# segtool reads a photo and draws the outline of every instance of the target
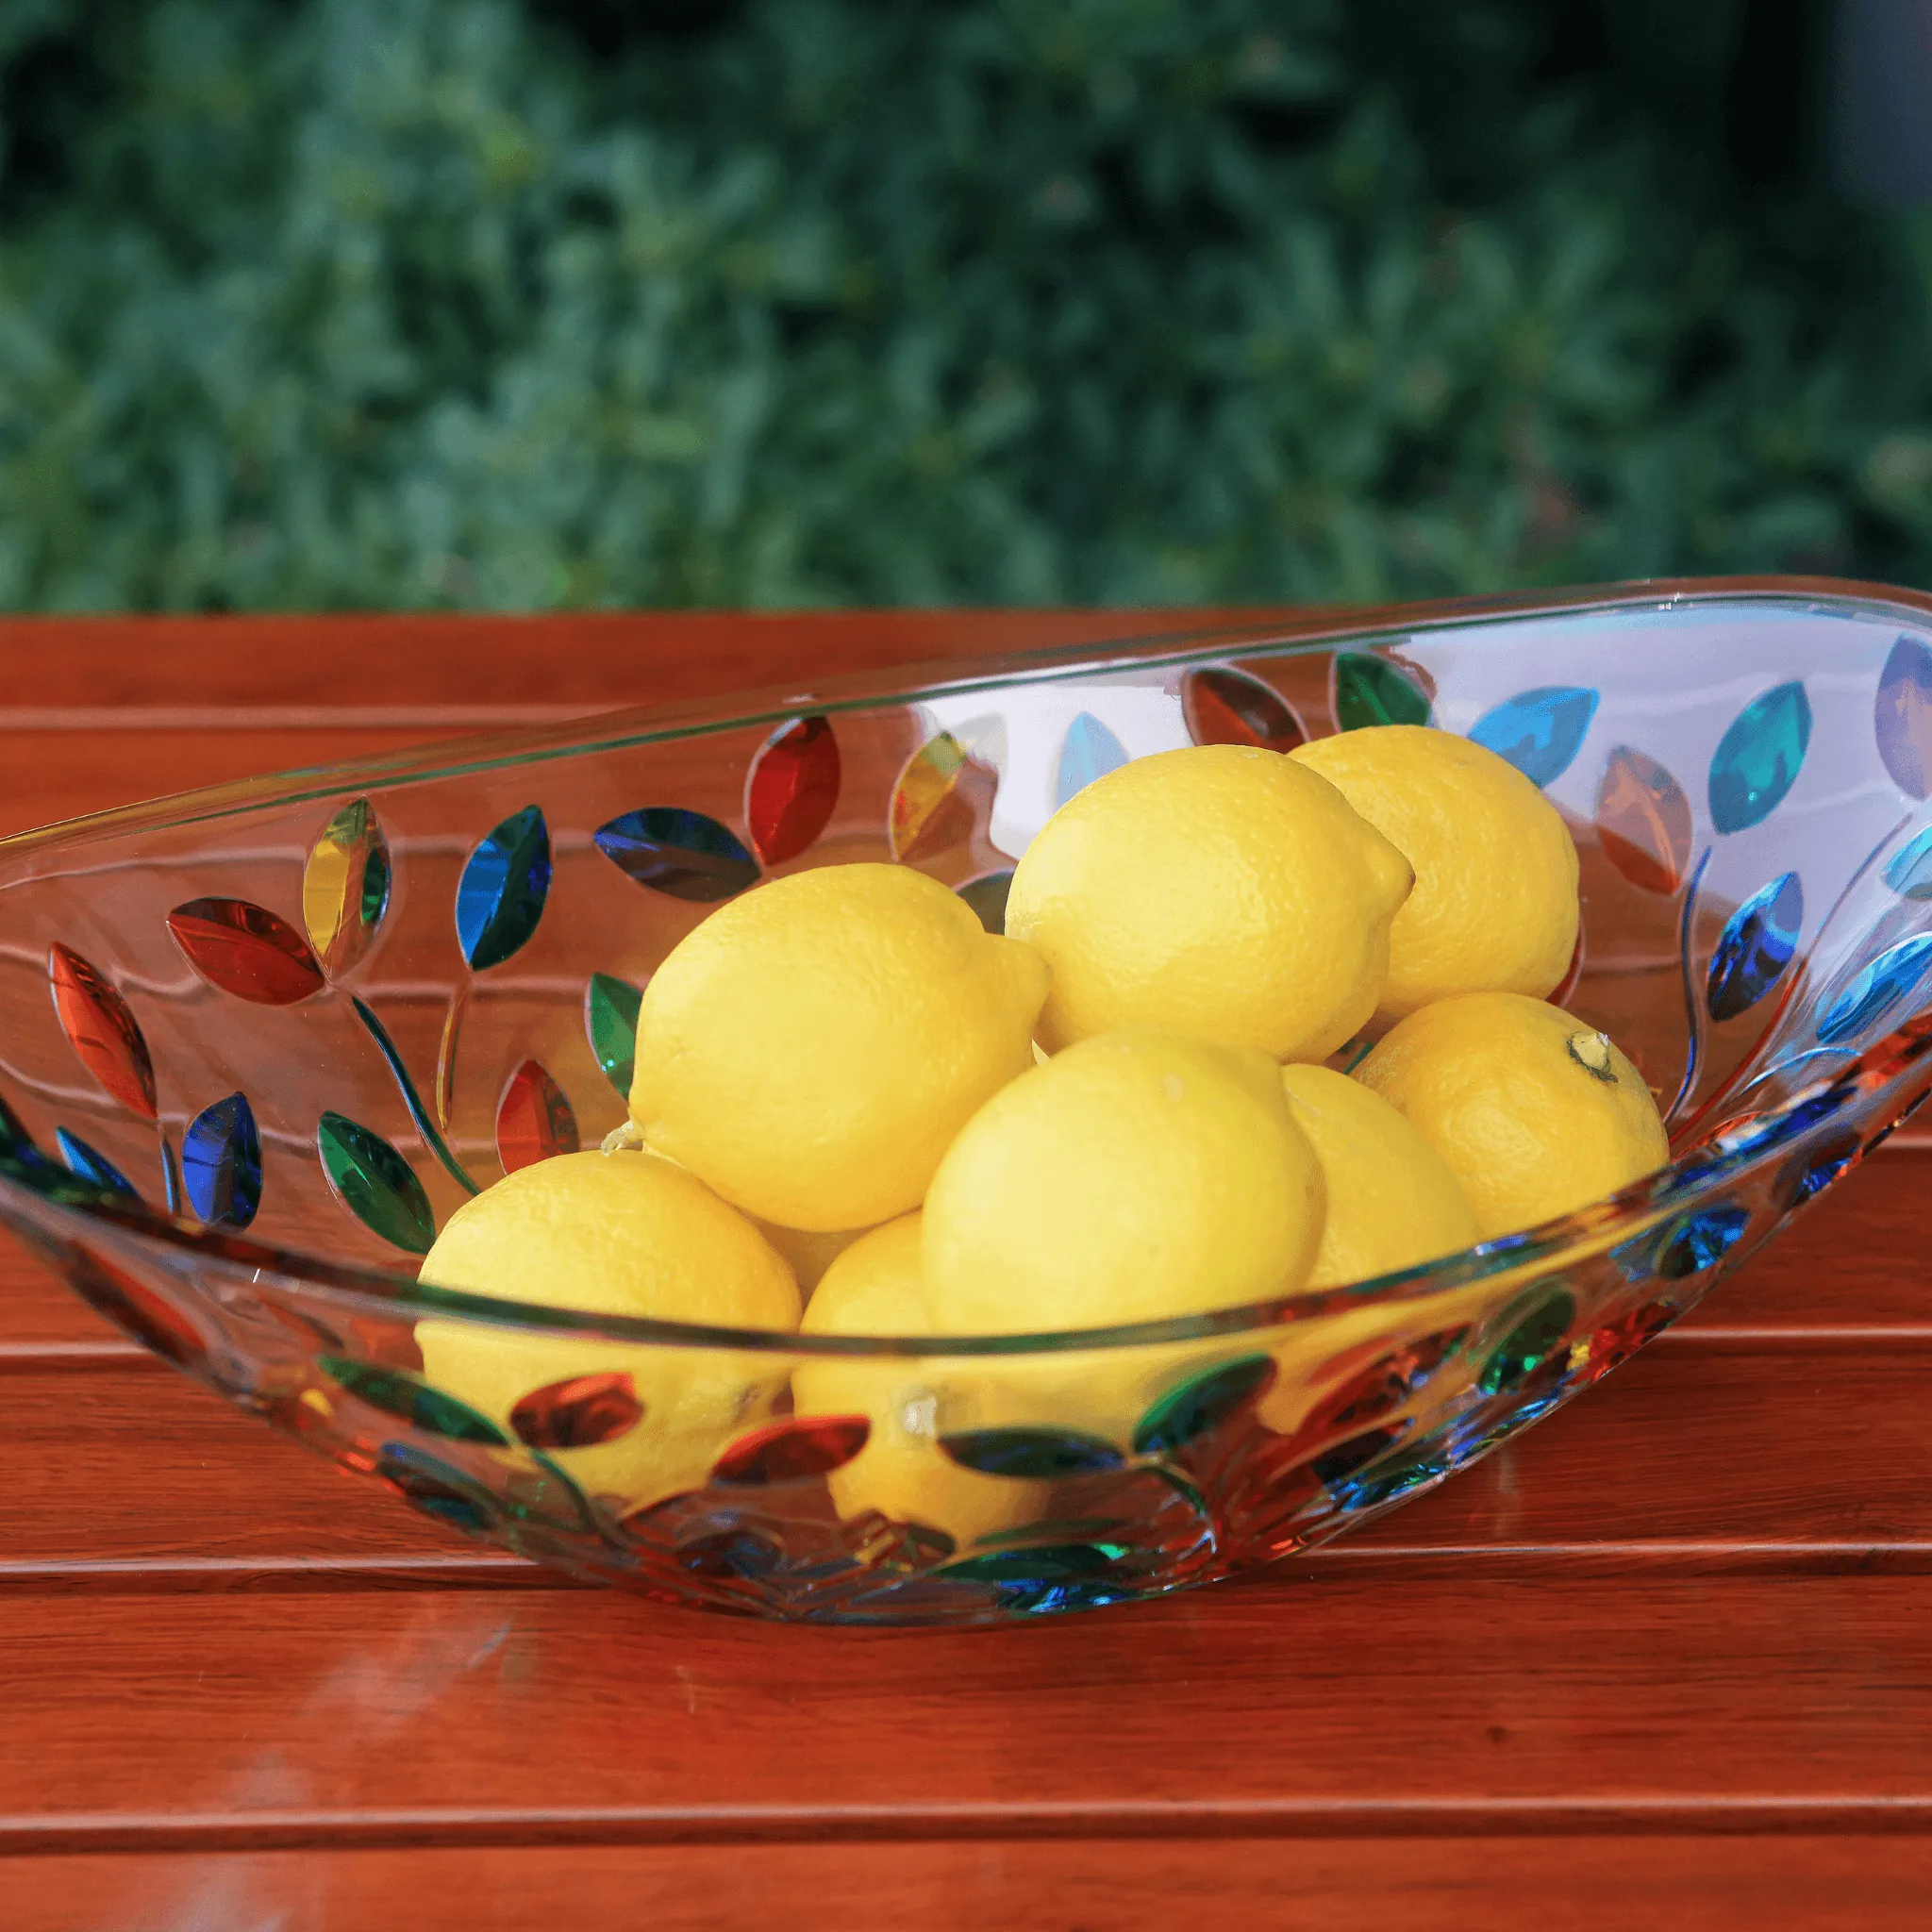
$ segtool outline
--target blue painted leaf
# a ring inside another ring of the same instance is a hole
[[[1743,1235],[1750,1220],[1750,1211],[1741,1206],[1726,1204],[1697,1211],[1670,1226],[1658,1246],[1653,1272],[1661,1279],[1683,1279],[1716,1265]]]
[[[487,1535],[500,1523],[498,1505],[489,1489],[471,1475],[406,1441],[385,1443],[380,1451],[373,1473],[420,1511],[468,1534]]]
[[[1055,802],[1059,807],[1099,777],[1126,764],[1129,756],[1114,733],[1093,714],[1083,710],[1073,719],[1061,746],[1056,776]]]
[[[88,1143],[63,1127],[56,1127],[56,1139],[62,1159],[73,1174],[118,1193],[138,1198],[138,1191],[109,1160]]]
[[[541,808],[533,804],[503,821],[473,851],[458,880],[455,921],[464,956],[474,969],[484,971],[511,958],[534,934],[544,908],[551,878],[551,852],[547,826]]]
[[[621,814],[599,828],[594,836],[598,848],[629,877],[646,887],[690,903],[710,904],[726,899],[758,882],[761,873],[755,858],[726,827],[704,814],[676,808],[644,808]]]
[[[1002,1427],[955,1433],[940,1438],[940,1446],[954,1462],[981,1474],[1024,1479],[1054,1479],[1111,1470],[1120,1467],[1124,1458],[1111,1443],[1084,1434],[1041,1427]]]
[[[245,1096],[239,1091],[205,1109],[189,1125],[183,1139],[182,1162],[183,1181],[192,1208],[204,1222],[239,1228],[247,1227],[258,1209],[262,1187],[262,1156],[256,1122]]]
[[[318,1155],[331,1190],[355,1217],[381,1238],[407,1252],[427,1254],[437,1236],[433,1214],[422,1183],[403,1156],[380,1135],[338,1112],[326,1111],[321,1116],[316,1134]]]
[[[1809,703],[1801,681],[1790,681],[1768,691],[1746,706],[1727,728],[1713,758],[1708,777],[1708,800],[1712,823],[1720,833],[1734,833],[1760,823],[1775,809],[1797,778],[1808,745],[1812,721]]]
[[[1820,1041],[1829,1046],[1861,1037],[1895,1009],[1919,985],[1932,962],[1932,934],[1922,934],[1889,948],[1860,971],[1826,1010],[1817,1032]]]
[[[1893,891],[1909,900],[1922,901],[1932,899],[1932,827],[1919,833],[1899,851],[1889,863],[1884,874],[1885,882]]]
[[[597,1062],[621,1096],[628,1096],[634,1075],[635,1040],[641,997],[641,990],[612,975],[595,972],[587,987],[585,1008],[586,1033]]]
[[[1132,1582],[1119,1572],[1123,1557],[1129,1554],[1125,1545],[1092,1542],[1042,1545],[968,1557],[946,1565],[934,1574],[949,1580],[991,1585],[1004,1608],[1030,1614],[1103,1607],[1136,1594]]]
[[[1386,659],[1365,654],[1342,652],[1333,660],[1334,708],[1341,731],[1396,724],[1426,725],[1431,714],[1431,699],[1399,668]]]
[[[1733,912],[1713,951],[1707,981],[1707,1006],[1713,1022],[1730,1020],[1754,1006],[1781,976],[1794,954],[1803,919],[1803,892],[1798,874],[1790,871],[1760,889]]]
[[[958,896],[972,908],[989,933],[996,935],[1004,934],[1007,906],[1014,874],[1010,868],[991,873],[967,881],[956,889]]]
[[[1468,737],[1513,765],[1539,787],[1546,786],[1569,768],[1580,749],[1600,700],[1597,691],[1589,688],[1559,686],[1540,688],[1523,692],[1488,711],[1471,730]]]
[[[1874,707],[1874,733],[1881,758],[1895,783],[1911,797],[1924,800],[1932,789],[1932,648],[1917,638],[1902,634],[1895,641],[1882,672]]]

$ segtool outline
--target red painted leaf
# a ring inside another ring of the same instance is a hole
[[[524,1396],[510,1411],[510,1426],[518,1438],[530,1447],[549,1451],[583,1448],[612,1441],[629,1431],[643,1418],[644,1408],[628,1372],[591,1374],[550,1385]]]
[[[507,1174],[555,1156],[577,1152],[580,1145],[576,1119],[568,1098],[540,1062],[528,1058],[516,1070],[503,1092],[495,1124],[498,1155]]]
[[[241,899],[210,897],[192,901],[172,910],[166,921],[178,946],[202,976],[220,989],[247,1002],[279,1007],[297,1004],[323,989],[324,974],[306,940],[288,923],[267,908]]]
[[[789,1418],[754,1432],[731,1445],[713,1466],[710,1481],[720,1485],[753,1486],[805,1479],[828,1474],[857,1457],[869,1439],[870,1424],[864,1416]]]
[[[830,722],[823,716],[811,716],[789,723],[764,745],[754,763],[747,783],[746,814],[755,848],[766,866],[798,857],[824,831],[837,803],[841,782],[841,758]]]
[[[1207,666],[1189,670],[1180,683],[1183,711],[1191,738],[1197,745],[1228,744],[1264,748],[1287,753],[1307,741],[1307,734],[1292,710],[1274,690],[1251,675],[1226,666]]]
[[[87,960],[58,941],[50,948],[48,971],[59,1025],[77,1058],[106,1091],[142,1117],[154,1121],[158,1112],[153,1065],[142,1034],[124,997]]]

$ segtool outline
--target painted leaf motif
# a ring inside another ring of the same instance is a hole
[[[1056,807],[1063,805],[1095,780],[1127,762],[1128,755],[1115,733],[1092,713],[1082,710],[1071,722],[1061,746],[1057,768],[1055,793]]]
[[[1009,869],[991,873],[966,882],[957,889],[958,894],[974,911],[989,934],[1004,935],[1007,907],[1014,874]]]
[[[806,1479],[828,1474],[857,1457],[869,1439],[870,1424],[863,1415],[796,1417],[772,1424],[737,1441],[720,1457],[711,1471],[710,1482],[729,1486],[755,1486]]]
[[[1924,800],[1932,790],[1932,648],[1916,637],[1901,634],[1892,646],[1881,675],[1874,706],[1874,733],[1881,758],[1895,783],[1910,797]]]
[[[1552,686],[1524,691],[1488,711],[1470,731],[1469,738],[1508,761],[1539,787],[1546,786],[1569,768],[1580,750],[1600,700],[1596,690],[1573,686]]]
[[[1262,679],[1230,666],[1210,666],[1190,669],[1181,679],[1181,700],[1184,719],[1191,741],[1197,745],[1226,744],[1253,746],[1287,753],[1307,741],[1307,734],[1288,703]]]
[[[1136,1431],[1133,1445],[1137,1455],[1168,1455],[1221,1425],[1264,1395],[1276,1378],[1276,1364],[1268,1355],[1252,1355],[1209,1369],[1169,1391],[1149,1408]]]
[[[19,1158],[35,1151],[32,1138],[25,1124],[4,1094],[0,1094],[0,1155]]]
[[[429,1385],[408,1370],[322,1353],[316,1357],[317,1368],[363,1403],[425,1431],[451,1440],[475,1442],[492,1446],[508,1446],[509,1438],[491,1420],[460,1401]]]
[[[495,1126],[496,1146],[506,1174],[555,1156],[578,1151],[579,1140],[576,1120],[568,1098],[548,1072],[536,1059],[526,1059],[512,1074],[500,1099]]]
[[[1340,730],[1393,724],[1427,724],[1431,712],[1431,699],[1399,668],[1383,658],[1357,653],[1341,652],[1333,659],[1334,704]]]
[[[1919,833],[1896,853],[1886,868],[1884,878],[1890,889],[1908,900],[1923,901],[1932,898],[1932,827]]]
[[[258,1209],[262,1187],[262,1156],[257,1124],[245,1096],[239,1091],[206,1108],[191,1123],[183,1137],[182,1162],[183,1183],[192,1210],[206,1223],[241,1228],[248,1226]]]
[[[1803,918],[1804,902],[1801,882],[1796,872],[1788,872],[1757,891],[1730,916],[1713,952],[1707,979],[1707,1007],[1712,1020],[1720,1023],[1742,1013],[1759,1001],[1783,974],[1795,951]]]
[[[392,884],[391,858],[383,830],[368,799],[358,799],[341,808],[324,829],[308,858],[303,879],[303,916],[309,942],[329,974],[342,974],[360,962],[372,946],[389,908]]]
[[[512,1432],[529,1447],[549,1451],[584,1448],[615,1440],[636,1426],[645,1412],[630,1374],[624,1372],[593,1373],[549,1385],[525,1395],[512,1408],[509,1419]]]
[[[427,1192],[408,1161],[383,1136],[338,1112],[326,1111],[321,1116],[316,1136],[318,1157],[332,1191],[358,1220],[383,1240],[408,1253],[427,1254],[437,1233]]]
[[[1810,707],[1802,682],[1793,680],[1769,690],[1745,707],[1725,731],[1712,760],[1707,785],[1712,824],[1720,833],[1734,833],[1762,822],[1781,803],[1799,774],[1808,744],[1812,722]]]
[[[585,1023],[588,1041],[597,1062],[620,1095],[627,1099],[634,1075],[635,1040],[641,997],[641,990],[610,974],[593,974],[586,991]]]
[[[1023,1479],[1054,1479],[1108,1471],[1120,1467],[1124,1459],[1119,1450],[1106,1441],[1079,1433],[1041,1427],[1000,1427],[953,1433],[940,1438],[940,1446],[955,1463],[982,1474]]]
[[[157,1118],[155,1077],[148,1048],[129,1007],[117,990],[82,957],[57,941],[49,950],[49,975],[55,1007],[62,1031],[82,1064],[105,1091],[143,1119]]]
[[[841,788],[841,757],[830,721],[821,715],[797,719],[779,729],[759,751],[747,779],[746,819],[758,855],[767,866],[780,863],[801,855],[823,834],[836,807]]]
[[[408,1442],[395,1441],[382,1445],[373,1473],[419,1511],[469,1535],[488,1535],[501,1520],[495,1497],[475,1478]]]
[[[139,1198],[137,1190],[113,1163],[84,1141],[64,1127],[56,1127],[56,1141],[62,1159],[73,1174],[110,1191],[130,1197]]]
[[[1716,1265],[1743,1235],[1751,1218],[1749,1209],[1737,1204],[1724,1204],[1692,1213],[1672,1226],[1659,1246],[1653,1267],[1657,1278],[1680,1280]]]
[[[536,931],[548,893],[552,871],[549,835],[541,809],[533,804],[500,823],[472,852],[458,882],[456,909],[457,929],[465,958],[478,972],[500,964],[520,950]]]
[[[1889,948],[1859,972],[1831,1004],[1819,1025],[1818,1039],[1829,1046],[1859,1038],[1897,1008],[1921,982],[1932,961],[1932,935],[1921,934]]]
[[[72,1252],[67,1270],[69,1278],[83,1300],[112,1323],[166,1359],[192,1371],[207,1358],[208,1344],[196,1324],[159,1291],[117,1263],[88,1248],[76,1246]]]
[[[241,899],[208,897],[182,904],[167,915],[167,925],[178,947],[199,974],[217,988],[250,1003],[280,1007],[295,1005],[320,991],[325,983],[323,972],[305,939],[288,923],[265,908]]]
[[[1668,897],[1680,890],[1690,865],[1693,836],[1692,808],[1674,774],[1643,753],[1626,745],[1612,750],[1597,792],[1593,816],[1602,850],[1612,866],[1630,883],[1646,891]]]
[[[709,904],[723,901],[757,883],[760,874],[757,860],[726,827],[704,814],[677,808],[643,808],[621,814],[598,829],[594,836],[598,848],[629,877],[640,884],[688,903]]]
[[[1482,1393],[1493,1395],[1519,1383],[1544,1361],[1566,1337],[1575,1310],[1574,1297],[1567,1288],[1557,1286],[1527,1291],[1501,1341],[1492,1348],[1476,1379]]]
[[[951,733],[941,732],[911,757],[896,781],[889,810],[889,835],[893,857],[901,862],[915,863],[969,841],[978,824],[989,817],[1000,778],[995,766],[974,756]]]

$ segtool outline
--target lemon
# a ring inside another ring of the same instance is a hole
[[[635,1155],[591,1153],[556,1157],[517,1171],[457,1210],[440,1234],[420,1273],[424,1282],[544,1307],[730,1326],[795,1329],[800,1301],[791,1269],[744,1218],[691,1175],[670,1162]],[[716,1457],[741,1427],[767,1413],[784,1383],[784,1368],[759,1353],[616,1343],[497,1329],[477,1322],[426,1319],[415,1326],[427,1379],[507,1428],[517,1402],[541,1389],[591,1374],[624,1374],[644,1412],[636,1425],[608,1442],[548,1452],[583,1487],[630,1508],[701,1483]]]
[[[1007,932],[1038,946],[1053,974],[1039,1036],[1049,1051],[1095,1033],[1133,1029],[1257,1048],[1279,1058],[1321,1058],[1340,1046],[1371,1017],[1387,975],[1391,924],[1411,886],[1408,863],[1331,785],[1277,753],[1241,746],[1206,746],[1167,752],[1127,763],[1086,787],[1051,818],[1018,862],[1008,903]]]
[[[1295,1121],[1310,1141],[1322,1165],[1327,1204],[1321,1241],[1307,1285],[1311,1289],[1351,1284],[1415,1266],[1469,1246],[1477,1239],[1474,1214],[1456,1175],[1421,1133],[1378,1093],[1332,1069],[1297,1064],[1281,1070]]]
[[[958,1547],[1047,1513],[1048,1485],[980,1474],[951,1461],[937,1444],[941,1426],[958,1426],[969,1403],[974,1422],[984,1426],[987,1383],[999,1381],[999,1363],[985,1366],[970,1358],[881,1357],[847,1360],[806,1357],[792,1373],[794,1412],[801,1416],[863,1414],[871,1430],[861,1453],[827,1477],[835,1507],[847,1520],[874,1509],[894,1522],[922,1524],[944,1531]],[[922,1217],[915,1212],[865,1234],[830,1265],[807,1312],[802,1330],[811,1334],[910,1337],[930,1332],[922,1279]]]
[[[908,868],[870,863],[820,868],[774,880],[722,907],[683,940],[653,975],[641,1001],[630,1110],[647,1143],[683,1164],[744,1212],[789,1229],[826,1233],[872,1226],[918,1207],[946,1145],[981,1102],[1031,1063],[1030,1031],[1046,991],[1046,967],[1032,947],[985,931],[974,910],[941,883]]]
[[[791,1228],[753,1218],[753,1224],[792,1269],[801,1293],[809,1298],[832,1263],[868,1230],[810,1231]]]
[[[1451,998],[1424,1008],[1398,1024],[1368,1057],[1355,1076],[1396,1107],[1440,1153],[1461,1183],[1484,1240],[1530,1226],[1594,1202],[1664,1164],[1670,1157],[1666,1133],[1651,1092],[1630,1061],[1601,1033],[1548,1004],[1505,991]]]
[[[941,1164],[927,1196],[923,1228],[927,1307],[937,1332],[954,1334],[1054,1331],[1137,1322],[1239,1305],[1294,1290],[1307,1276],[1320,1239],[1324,1198],[1316,1154],[1291,1118],[1277,1067],[1261,1052],[1145,1035],[1099,1035],[1069,1047],[994,1095],[965,1126]]]
[[[1392,725],[1356,729],[1297,747],[1290,758],[1335,784],[1356,810],[1399,848],[1414,869],[1415,887],[1394,919],[1379,1016],[1395,1020],[1430,1002],[1472,991],[1502,991],[1541,998],[1560,985],[1572,958],[1578,927],[1578,853],[1561,816],[1532,782],[1507,761],[1473,741],[1430,726]]]

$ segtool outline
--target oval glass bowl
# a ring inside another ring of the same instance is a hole
[[[691,1604],[812,1621],[969,1623],[1128,1600],[1217,1578],[1319,1542],[1432,1485],[1590,1386],[1657,1333],[1890,1131],[1932,1085],[1932,605],[1906,594],[1795,585],[1631,589],[1552,608],[1465,607],[1109,648],[668,717],[644,714],[209,791],[4,841],[0,864],[0,1211],[96,1308],[215,1391],[448,1525],[574,1573]],[[1626,1047],[1670,1117],[1676,1164],[1600,1206],[1398,1278],[1130,1330],[946,1344],[742,1333],[522,1307],[418,1287],[411,1271],[446,1215],[509,1168],[597,1141],[623,1121],[638,992],[667,951],[718,902],[777,873],[830,862],[895,858],[942,879],[997,929],[1012,861],[1058,802],[1124,759],[1196,741],[1291,746],[1333,730],[1407,720],[1470,734],[1524,770],[1567,814],[1581,850],[1585,933],[1562,1003]],[[425,1376],[425,1324],[503,1350],[501,1407],[485,1413]]]

